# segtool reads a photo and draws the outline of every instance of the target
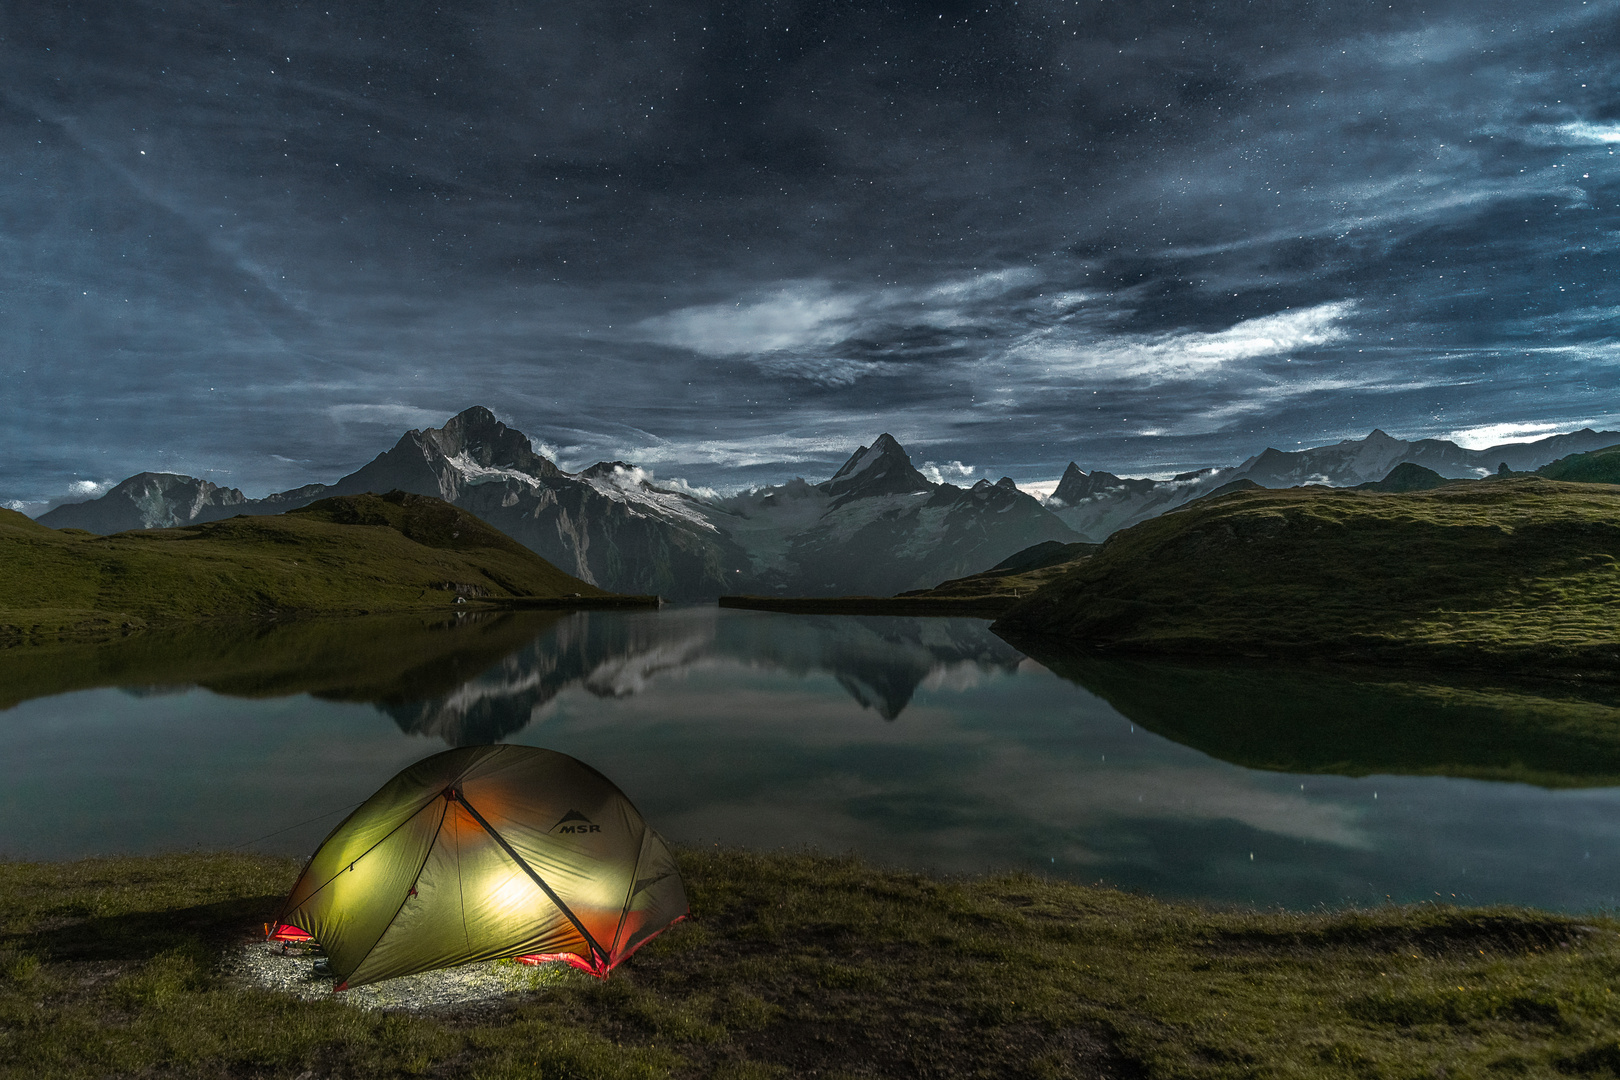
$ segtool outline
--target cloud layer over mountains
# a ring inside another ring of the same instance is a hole
[[[1405,438],[1478,434],[1477,444],[1613,421],[1620,132],[1620,2],[1444,2],[1405,7],[1028,1],[966,5],[874,3],[249,6],[124,0],[0,14],[0,503],[56,499],[146,469],[195,474],[257,495],[353,470],[381,439],[487,400],[570,468],[617,458],[700,484],[826,475],[861,438],[891,430],[930,468],[1049,481],[1067,464],[1161,474],[1385,430]]]

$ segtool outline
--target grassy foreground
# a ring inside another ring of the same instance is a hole
[[[97,536],[80,530],[51,530],[14,511],[0,510],[0,643],[40,641],[63,636],[93,637],[208,618],[245,618],[455,610],[460,607],[521,606],[565,601],[578,604],[651,603],[653,598],[616,597],[567,574],[471,514],[431,497],[396,492],[328,498],[282,515],[238,517],[204,525]]]
[[[0,866],[0,1076],[535,1077],[589,1078],[842,1076],[1123,1077],[1367,1077],[1620,1075],[1620,925],[1608,917],[1568,918],[1519,909],[1464,909],[1426,905],[1304,914],[1213,911],[1023,876],[949,881],[876,870],[850,860],[698,850],[680,854],[695,914],[641,951],[607,981],[545,971],[533,992],[502,1005],[427,1013],[363,1012],[338,997],[309,1002],[243,986],[222,970],[222,960],[247,940],[295,873],[290,861],[219,854]]]
[[[1565,483],[1527,476],[1404,493],[1318,488],[1243,491],[1194,503],[1116,534],[1094,555],[1005,614],[994,629],[1125,651],[1222,655],[1305,656],[1481,665],[1525,671],[1620,675],[1620,492],[1611,485]]]

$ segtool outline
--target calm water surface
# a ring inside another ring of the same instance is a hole
[[[1321,676],[1029,658],[973,620],[818,617],[693,608],[655,612],[512,616],[434,625],[394,620],[283,627],[237,640],[215,633],[22,659],[15,649],[0,674],[15,688],[0,715],[0,857],[56,859],[100,853],[229,848],[306,855],[342,814],[406,764],[452,745],[500,740],[552,748],[578,757],[611,777],[665,836],[680,843],[853,852],[883,864],[956,873],[1017,869],[1178,897],[1293,906],[1436,898],[1588,909],[1614,905],[1620,884],[1620,756],[1606,732],[1620,729],[1620,709],[1600,698]]]

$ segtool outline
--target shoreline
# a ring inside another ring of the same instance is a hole
[[[1220,1078],[1512,1071],[1537,1075],[1603,1072],[1619,1060],[1620,999],[1608,987],[1620,956],[1620,923],[1607,914],[1569,915],[1505,906],[1466,908],[1430,903],[1298,912],[1219,909],[1021,875],[946,877],[877,869],[853,858],[677,848],[693,916],[656,938],[604,982],[559,966],[492,972],[507,992],[461,968],[424,987],[392,986],[382,1002],[278,990],[242,976],[241,960],[260,938],[262,921],[296,875],[297,861],[228,853],[93,859],[62,863],[0,863],[0,1035],[16,1075],[337,1075],[370,1077],[469,1074],[652,1077],[1099,1075]]]
[[[250,629],[269,628],[299,623],[379,617],[453,617],[458,615],[537,611],[659,609],[665,602],[657,595],[610,594],[599,596],[472,599],[463,604],[447,605],[330,609],[284,609],[257,614],[225,614],[178,618],[147,618],[124,613],[70,612],[50,621],[28,621],[13,610],[0,609],[0,649],[110,643],[146,633],[175,632],[212,627]]]
[[[962,617],[996,619],[1019,601],[1013,597],[885,597],[853,596],[819,598],[771,597],[751,595],[727,595],[718,598],[717,606],[725,608],[769,611],[790,614]]]

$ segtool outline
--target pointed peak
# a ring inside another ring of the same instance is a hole
[[[833,496],[881,494],[897,494],[935,490],[936,486],[914,468],[906,451],[891,435],[883,433],[869,446],[861,446],[829,480],[819,487]]]
[[[523,432],[502,423],[487,406],[474,405],[451,417],[442,428],[420,432],[421,441],[430,444],[448,458],[463,456],[481,468],[510,468],[535,477],[549,477],[561,473],[552,461],[534,452],[530,439]]]
[[[507,428],[487,407],[477,405],[466,409],[447,420],[442,430],[448,435],[453,435],[465,442],[499,436],[506,433]],[[528,442],[527,438],[523,436],[523,442]]]
[[[1018,489],[1016,482],[1010,477],[1004,476],[995,483],[995,487],[1006,490],[1017,491]]]
[[[889,434],[885,433],[877,438],[871,446],[861,445],[832,477],[834,481],[865,471],[885,460],[898,464],[907,469],[912,468],[909,456],[902,445]]]
[[[1060,482],[1067,480],[1072,476],[1076,479],[1083,479],[1087,474],[1073,461],[1071,461],[1062,475]]]
[[[500,423],[491,410],[481,405],[474,405],[453,416],[448,423],[477,424],[491,425]]]

